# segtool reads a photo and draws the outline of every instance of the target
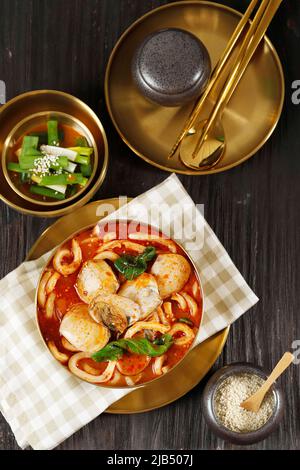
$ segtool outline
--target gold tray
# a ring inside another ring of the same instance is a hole
[[[168,4],[153,10],[141,17],[126,30],[113,49],[107,67],[105,81],[105,94],[107,106],[112,120],[123,141],[140,157],[152,165],[168,171],[185,174],[207,174],[220,172],[238,165],[256,153],[271,135],[277,124],[282,110],[285,89],[283,72],[279,57],[269,39],[265,37],[250,64],[223,116],[223,123],[228,142],[224,157],[216,167],[205,171],[193,171],[184,166],[179,159],[178,153],[168,161],[167,156],[194,104],[189,104],[180,108],[169,108],[150,103],[137,91],[131,76],[131,60],[136,49],[146,36],[152,32],[163,28],[174,27],[186,29],[200,38],[207,47],[214,67],[242,15],[238,12],[226,6],[206,1],[185,1]],[[200,118],[207,117],[207,111]]]
[[[106,411],[110,413],[123,414],[135,413],[149,411],[166,405],[176,400],[184,395],[194,387],[207,373],[221,353],[226,341],[230,327],[228,327],[199,345],[192,350],[173,371],[171,370],[166,376],[127,395],[109,407]],[[110,207],[109,213],[119,207],[119,198],[109,199],[93,202],[59,219],[42,234],[35,243],[28,254],[26,259],[31,260],[36,259],[60,243],[74,232],[78,231],[82,228],[95,223],[101,218],[97,214],[97,210],[101,204],[105,204],[108,209]]]

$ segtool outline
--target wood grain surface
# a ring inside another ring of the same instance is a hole
[[[211,176],[180,178],[196,203],[205,204],[205,216],[245,278],[260,298],[260,303],[232,326],[225,350],[213,369],[234,361],[251,361],[270,369],[296,338],[300,339],[300,265],[299,261],[300,245],[300,106],[293,105],[291,83],[300,78],[299,44],[300,38],[300,5],[298,0],[286,0],[270,27],[269,36],[275,45],[283,64],[286,80],[286,98],[283,114],[276,130],[272,137],[256,156],[244,164],[228,172]],[[168,175],[135,157],[121,141],[113,127],[105,107],[103,89],[105,67],[110,53],[120,34],[136,19],[149,10],[169,2],[159,0],[0,0],[0,78],[6,82],[8,99],[25,91],[44,88],[64,90],[86,101],[100,116],[107,131],[110,149],[110,163],[106,180],[96,197],[103,198],[121,195],[135,196],[163,180]],[[206,379],[193,390],[175,403],[159,410],[137,415],[123,416],[103,414],[59,446],[59,449],[227,449],[238,448],[217,438],[209,431],[202,416],[200,400]],[[0,203],[1,229],[1,258],[0,273],[1,277],[18,266],[35,240],[52,221],[20,215]],[[253,449],[300,449],[300,434],[299,367],[293,365],[280,380],[286,396],[286,413],[280,428],[264,442],[247,447]],[[0,417],[0,449],[18,449],[16,442],[6,421]],[[221,1],[244,12],[248,1],[243,0]]]

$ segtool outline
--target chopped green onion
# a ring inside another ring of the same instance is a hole
[[[33,148],[37,149],[39,138],[36,136],[24,136],[22,143],[22,151],[26,151],[29,148]]]
[[[80,170],[83,176],[88,177],[90,177],[92,173],[92,167],[91,163],[90,163],[86,165],[82,164],[80,166]]]
[[[37,150],[38,142],[38,137],[32,136],[24,136],[22,143],[22,145],[21,154],[19,158],[19,162],[22,168],[26,169],[31,168],[24,164],[25,165],[23,168],[22,163],[29,149],[34,149],[35,151]]]
[[[42,177],[40,182],[39,184],[43,186],[54,185],[63,185],[76,184],[85,185],[87,181],[81,173],[66,174],[62,173],[63,174],[51,175],[46,175]]]
[[[61,147],[46,145],[42,145],[40,150],[46,154],[56,156],[56,157],[65,156],[70,160],[74,162],[77,156],[77,152],[72,151],[72,150]]]
[[[93,153],[93,148],[89,147],[70,147],[69,150],[72,150],[76,152],[81,155],[90,157]]]
[[[22,170],[27,170],[34,169],[35,165],[35,161],[40,157],[36,156],[32,156],[26,155],[28,156],[21,156],[20,161],[20,166]]]
[[[39,141],[38,137],[32,136],[24,136],[22,143],[21,156],[20,154],[19,161],[20,165],[23,170],[33,168],[34,162],[34,161],[37,157],[36,155],[34,156],[28,156],[27,152],[31,149],[31,151],[37,152],[38,141]]]
[[[65,170],[66,171],[70,173],[74,173],[77,167],[77,164],[76,164],[72,162],[68,161],[68,165],[64,168]],[[85,176],[87,175],[82,175]]]
[[[34,194],[40,195],[59,200],[63,200],[65,199],[65,195],[56,191],[55,191],[52,189],[47,188],[39,186],[32,185],[31,187],[30,185],[30,192]]]
[[[7,167],[7,168],[9,171],[13,171],[19,173],[23,173],[23,170],[18,163],[10,162],[8,162]]]
[[[30,148],[26,148],[23,152],[22,157],[31,156],[41,157],[42,155],[42,153],[40,151],[33,147],[28,147]]]
[[[47,122],[48,136],[48,145],[55,145],[55,146],[59,144],[58,128],[58,124],[57,120],[50,120]]]
[[[74,160],[74,162],[85,165],[88,165],[90,162],[90,157],[86,156],[84,156],[77,154],[77,155]]]
[[[65,169],[67,168],[69,164],[69,160],[65,157],[61,156],[63,157],[58,157],[56,162],[51,164],[50,167],[51,169],[56,170],[61,169]]]
[[[48,132],[38,131],[37,132],[33,132],[28,135],[33,136],[37,136],[39,139],[39,144],[42,145],[47,145],[48,143]],[[58,130],[58,138],[59,142],[62,142],[64,139],[64,134],[63,130],[59,129]]]

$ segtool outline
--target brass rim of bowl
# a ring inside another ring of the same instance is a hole
[[[45,217],[57,217],[65,214],[70,211],[83,205],[91,199],[103,182],[107,172],[109,152],[107,138],[105,130],[100,120],[93,110],[85,103],[78,98],[70,94],[61,91],[44,89],[44,90],[31,91],[19,95],[11,99],[7,103],[0,107],[0,113],[24,97],[28,96],[48,93],[50,95],[60,95],[73,100],[85,109],[86,112],[91,115],[100,130],[103,141],[103,162],[101,170],[97,179],[90,189],[88,193],[84,195],[79,199],[69,206],[67,202],[65,207],[49,211],[27,209],[12,202],[0,193],[0,199],[11,208],[26,215]]]
[[[191,170],[186,170],[174,169],[157,163],[149,158],[137,149],[130,143],[120,128],[114,116],[111,106],[109,87],[109,78],[111,71],[111,67],[115,56],[121,44],[134,28],[140,24],[149,16],[160,10],[164,10],[179,5],[183,5],[188,3],[193,4],[202,4],[216,7],[233,13],[242,18],[242,13],[226,5],[216,3],[203,0],[188,0],[186,1],[179,1],[164,5],[149,11],[131,24],[119,38],[112,51],[106,68],[104,88],[106,105],[111,119],[119,135],[126,145],[139,157],[151,165],[168,172],[188,175],[199,176],[209,174],[217,173],[229,170],[239,165],[254,155],[267,141],[274,131],[280,118],[284,102],[285,92],[285,83],[282,65],[276,50],[269,38],[265,35],[264,39],[272,52],[277,65],[281,81],[282,93],[277,115],[272,126],[269,131],[255,148],[238,161],[232,163],[223,168],[214,168],[210,170],[205,170],[197,173]],[[174,142],[176,137],[175,135]],[[167,154],[166,159],[167,162]]]
[[[72,201],[81,195],[86,191],[91,184],[96,174],[98,163],[98,152],[94,137],[88,128],[78,119],[66,113],[58,111],[43,111],[29,116],[20,121],[10,132],[5,140],[2,155],[2,169],[6,180],[12,189],[21,197],[29,202],[39,205],[53,207],[62,205]],[[16,187],[11,179],[6,165],[7,161],[8,146],[12,138],[19,128],[24,125],[28,121],[32,120],[35,118],[50,114],[65,117],[66,117],[79,126],[90,141],[94,151],[94,158],[93,171],[86,186],[82,187],[76,194],[64,200],[60,201],[47,202],[31,198],[25,194]]]
[[[171,238],[168,238],[175,242],[183,251],[192,265],[196,274],[200,290],[202,300],[201,317],[197,332],[189,348],[183,356],[171,369],[161,376],[155,378],[147,382],[139,384],[124,386],[115,386],[104,383],[95,383],[94,386],[115,389],[134,389],[144,387],[151,383],[152,383],[167,375],[171,370],[173,371],[182,361],[194,346],[202,325],[205,307],[205,300],[203,288],[200,276],[197,268],[193,260],[189,254],[181,244]],[[38,280],[35,296],[35,317],[36,325],[43,343],[51,356],[56,362],[60,363],[52,354],[41,331],[38,318],[38,310],[37,293],[41,280],[46,268],[56,252],[59,249],[68,241],[78,234],[84,231],[95,227],[95,224],[91,224],[75,232],[67,238],[53,250],[49,257],[46,261]],[[147,225],[155,230],[164,234],[160,229],[152,225],[140,222],[130,219],[113,219],[106,221],[100,221],[98,225],[104,225],[107,223],[121,222],[136,223],[140,223],[143,225]],[[69,374],[84,382],[91,383],[76,376],[68,367],[61,363],[59,364],[66,369]]]

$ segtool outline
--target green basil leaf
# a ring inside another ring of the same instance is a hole
[[[96,362],[100,362],[110,360],[117,360],[127,351],[136,354],[146,355],[151,357],[155,357],[159,356],[163,354],[171,347],[173,343],[173,339],[171,335],[166,334],[161,336],[157,341],[151,342],[146,338],[127,339],[123,338],[119,340],[110,343],[103,348],[99,351],[95,353],[91,356]]]
[[[184,323],[188,325],[193,327],[194,325],[194,324],[189,318],[183,317],[181,319],[180,317],[178,321],[182,323]]]
[[[124,273],[128,267],[134,267],[136,264],[136,257],[128,255],[126,255],[119,257],[115,262],[114,264],[118,271],[124,274]]]
[[[114,265],[119,272],[124,275],[127,280],[132,280],[137,277],[141,274],[146,271],[147,267],[147,261],[149,261],[155,256],[156,252],[154,247],[147,247],[142,255],[136,256],[128,255],[124,255],[120,257],[115,261]]]
[[[148,262],[152,260],[156,254],[156,248],[151,246],[147,246],[144,251],[139,257],[139,259],[142,259],[146,261],[144,262]]]
[[[116,342],[111,342],[103,348],[97,352],[92,355],[92,358],[97,362],[107,361],[110,360],[114,361],[119,359],[123,354],[124,353],[123,349],[117,346]]]
[[[145,261],[139,260],[137,260],[136,265],[127,267],[127,268],[124,273],[125,278],[128,280],[132,280],[137,277],[141,274],[147,269],[147,265]]]

